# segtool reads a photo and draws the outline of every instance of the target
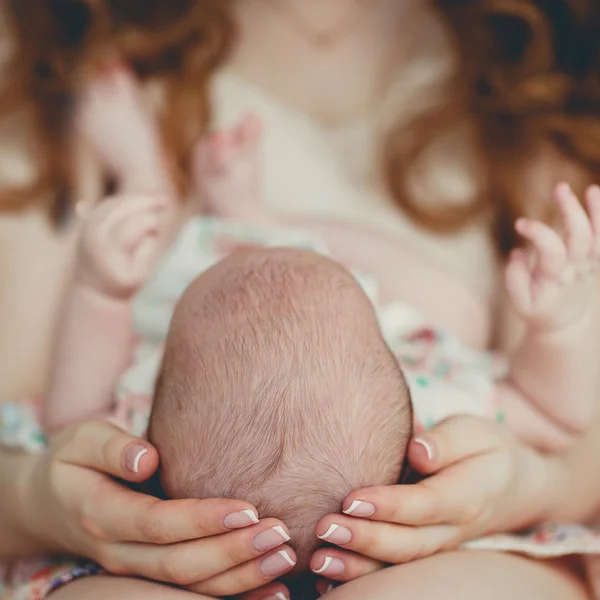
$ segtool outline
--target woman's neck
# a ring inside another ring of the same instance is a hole
[[[279,0],[240,0],[236,6],[241,35],[239,45],[230,62],[236,71],[280,97],[284,101],[321,122],[334,125],[375,111],[385,96],[390,82],[397,78],[401,65],[408,60],[416,42],[425,43],[426,36],[419,35],[434,18],[433,12],[425,0]]]

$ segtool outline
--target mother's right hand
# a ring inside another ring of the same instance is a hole
[[[50,551],[80,555],[92,559],[114,574],[139,576],[184,586],[199,593],[217,596],[237,594],[261,586],[290,570],[297,559],[292,549],[286,546],[281,531],[288,532],[283,523],[274,519],[256,520],[256,509],[244,501],[228,499],[184,500],[162,500],[130,490],[110,477],[114,476],[130,482],[143,482],[154,473],[158,465],[157,450],[146,441],[129,435],[107,422],[97,421],[69,427],[54,438],[48,451],[33,462],[25,477],[27,506],[23,507],[29,530]]]

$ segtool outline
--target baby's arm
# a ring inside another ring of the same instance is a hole
[[[107,413],[110,408],[118,378],[127,365],[132,347],[131,300],[150,274],[159,250],[158,237],[160,215],[166,204],[165,199],[144,195],[125,195],[103,201],[90,215],[82,234],[73,283],[68,293],[57,339],[49,393],[44,410],[44,425],[50,431],[76,421]]]
[[[523,341],[511,357],[508,379],[500,387],[500,399],[504,407],[509,425],[528,441],[542,447],[554,448],[570,437],[581,434],[591,423],[596,412],[599,377],[599,331],[596,317],[598,272],[600,257],[600,189],[593,187],[587,193],[589,217],[569,187],[561,184],[556,191],[556,197],[564,223],[563,237],[542,223],[523,219],[517,222],[517,231],[533,245],[534,253],[530,257],[519,249],[511,256],[506,275],[508,290],[516,309],[526,322],[527,328]]]

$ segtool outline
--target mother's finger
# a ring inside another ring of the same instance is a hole
[[[109,549],[110,554],[102,564],[109,571],[119,575],[133,574],[164,582],[190,587],[200,581],[204,582],[249,561],[261,556],[274,548],[280,549],[284,542],[285,538],[273,534],[274,526],[284,531],[281,523],[273,519],[267,519],[250,528],[234,531],[223,535],[169,545],[158,545],[129,543],[112,545]],[[269,581],[276,577],[263,577],[253,588]],[[250,588],[236,590],[232,593],[246,591]],[[197,589],[201,594],[204,590]],[[212,594],[208,590],[204,593]]]
[[[444,421],[425,433],[414,438],[409,445],[408,452],[409,461],[413,467],[423,474],[431,474],[474,456],[492,452],[498,450],[504,442],[504,436],[498,424],[482,418],[466,416],[457,416]]]
[[[432,477],[411,485],[386,486],[362,489],[350,495],[344,503],[350,509],[345,513],[353,515],[360,514],[363,505],[373,506],[376,511],[368,520],[412,526],[455,524],[466,524],[479,516],[485,508],[486,499],[493,493],[503,480],[505,464],[502,460],[495,460],[496,454],[486,454],[470,458],[451,466]],[[339,515],[328,515],[319,523],[319,527],[328,527],[335,523],[341,523]],[[366,520],[354,518],[349,523],[354,528],[354,522]],[[355,507],[356,513],[348,512]]]
[[[408,527],[394,524],[347,518],[354,523],[339,519],[338,532],[341,526],[351,532],[349,541],[343,543],[343,548],[363,555],[382,562],[397,564],[408,562],[423,557],[428,556],[443,549],[455,546],[459,532],[458,527],[447,525],[416,527]],[[331,526],[326,532],[323,525],[319,524],[317,528],[317,534],[326,541],[337,544],[335,535],[328,536],[327,531],[331,531]],[[325,569],[322,574],[332,579],[332,574]]]
[[[258,523],[256,509],[243,501],[232,499],[200,499],[168,500],[164,501],[138,495],[135,500],[139,506],[138,510],[130,506],[127,510],[115,503],[109,504],[98,502],[94,513],[97,521],[102,524],[108,538],[113,540],[159,544],[170,544],[218,535],[232,530],[245,528]]]
[[[80,515],[82,526],[96,539],[117,542],[134,542],[154,544],[170,544],[224,533],[230,530],[243,528],[258,522],[256,510],[246,502],[234,499],[209,499],[161,500],[132,490],[109,478],[84,484],[86,477],[97,478],[95,474],[82,469],[81,476],[64,486],[61,492],[70,506]]]
[[[155,448],[148,442],[125,432],[107,421],[91,421],[72,426],[67,428],[53,439],[51,448],[55,449],[55,455],[60,461],[94,470],[132,482],[140,482],[145,480],[153,474],[158,466],[158,454]]]
[[[384,568],[385,563],[360,554],[333,547],[317,549],[310,560],[310,568],[312,572],[333,581],[346,582],[369,574]]]
[[[280,582],[275,582],[263,586],[250,592],[244,594],[239,597],[239,600],[290,600],[290,592],[284,584]]]
[[[244,563],[227,571],[188,587],[191,591],[217,597],[230,596],[248,591],[264,585],[289,572],[295,567],[297,560],[295,552],[288,546],[280,546],[275,550],[259,558]]]

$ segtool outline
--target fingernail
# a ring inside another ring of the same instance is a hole
[[[342,574],[345,570],[345,565],[343,561],[337,558],[327,556],[322,566],[318,569],[313,569],[314,574],[325,574],[329,576],[338,576]],[[327,591],[331,591],[329,588]]]
[[[327,593],[331,592],[334,588],[334,584],[332,583],[330,584],[329,584],[326,590],[326,594]]]
[[[139,464],[142,457],[148,452],[147,448],[139,444],[135,444],[127,448],[125,455],[125,463],[128,469],[136,474],[139,473]]]
[[[276,526],[260,533],[254,538],[253,547],[260,552],[264,552],[274,548],[290,540],[291,538],[281,526]]]
[[[332,524],[326,532],[322,535],[316,535],[319,539],[339,545],[343,545],[349,543],[352,538],[352,534],[350,530],[345,527],[336,524]]]
[[[269,577],[274,577],[282,574],[288,571],[295,566],[296,562],[285,550],[282,550],[265,558],[260,562],[260,567],[263,574]]]
[[[266,596],[268,597],[263,598],[263,600],[288,600],[287,596],[284,594],[280,592],[276,593],[277,594]]]
[[[259,520],[253,511],[249,509],[230,514],[224,517],[223,524],[227,529],[237,529],[246,527],[250,525],[259,523]]]
[[[342,511],[344,514],[349,515],[356,517],[370,517],[374,515],[376,510],[375,506],[373,504],[365,502],[358,500],[354,500],[348,509]]]
[[[435,456],[434,445],[429,442],[421,438],[414,438],[413,442],[423,447],[426,453],[427,457],[429,461],[433,461]]]

